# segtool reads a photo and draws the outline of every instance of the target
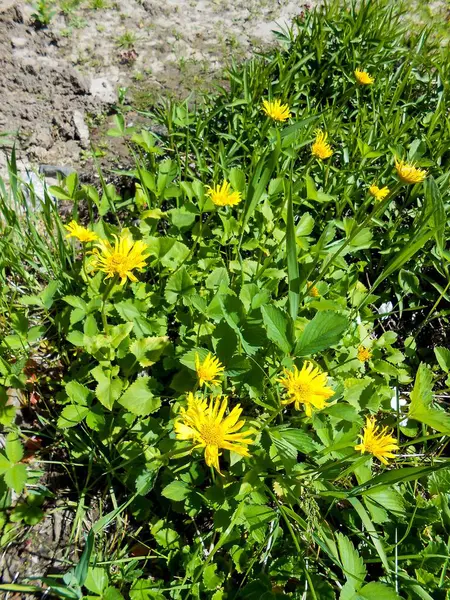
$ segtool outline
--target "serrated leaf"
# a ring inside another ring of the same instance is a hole
[[[146,367],[151,366],[157,362],[169,344],[169,340],[168,336],[162,336],[160,337],[148,337],[135,340],[130,346],[130,350],[135,356],[141,366]]]
[[[344,576],[356,591],[361,587],[367,574],[367,571],[363,561],[350,539],[340,533],[336,534],[338,544],[339,552],[343,569]]]
[[[447,348],[441,347],[435,347],[434,352],[436,356],[437,361],[444,372],[449,373],[450,371],[450,352]]]
[[[70,399],[76,404],[84,406],[87,406],[93,395],[91,391],[85,386],[76,381],[71,381],[66,384],[65,390]]]
[[[17,463],[21,461],[24,455],[23,447],[16,433],[12,432],[7,435],[6,441],[6,445],[5,450],[7,458],[13,463]]]
[[[140,377],[128,388],[120,399],[119,404],[133,414],[140,416],[145,416],[157,411],[161,404],[160,398],[154,396],[152,391],[149,386],[150,378],[148,377]]]
[[[95,368],[91,372],[98,383],[95,392],[97,398],[103,406],[109,410],[111,410],[115,402],[119,397],[122,390],[122,383],[120,379],[112,378],[110,371],[104,371],[100,366]]]
[[[431,371],[427,368],[425,364],[421,363],[418,369],[413,390],[410,396],[411,401],[407,417],[425,424],[442,433],[450,434],[450,414],[443,410],[433,406],[432,377]]]
[[[27,473],[26,464],[18,463],[11,466],[4,474],[4,479],[7,486],[11,488],[18,494],[22,493],[26,483],[27,479]]]
[[[58,419],[57,424],[58,428],[68,428],[76,426],[79,423],[88,415],[90,409],[86,406],[74,405],[69,405],[64,407]]]
[[[287,354],[292,350],[292,344],[289,340],[290,336],[290,324],[287,315],[282,310],[275,306],[271,305],[263,305],[261,308],[262,315],[268,338],[278,346],[281,350]]]
[[[214,590],[222,584],[224,580],[224,573],[217,574],[217,564],[213,563],[207,566],[203,571],[202,578],[203,578],[203,582],[207,590]]]
[[[0,386],[0,424],[5,426],[9,426],[14,420],[16,412],[16,408],[12,405],[8,405],[8,396],[6,390]]]
[[[350,600],[401,600],[401,598],[395,591],[395,590],[380,582],[372,582],[362,587]]]
[[[344,332],[349,326],[348,319],[342,314],[330,311],[324,311],[316,314],[314,318],[307,324],[296,345],[295,352],[298,356],[308,356],[314,354],[338,343],[341,339]]]
[[[184,267],[183,267],[168,278],[165,293],[166,300],[171,304],[175,304],[179,298],[187,298],[195,293],[194,283]]]

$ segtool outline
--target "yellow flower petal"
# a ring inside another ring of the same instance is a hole
[[[92,269],[102,271],[110,278],[117,275],[121,280],[121,285],[124,285],[127,279],[136,283],[137,279],[132,271],[136,269],[141,271],[146,265],[146,260],[148,256],[148,252],[147,245],[141,240],[135,242],[128,231],[124,230],[121,234],[119,239],[116,235],[114,246],[107,240],[100,240],[92,252],[93,256],[91,263]]]
[[[214,204],[218,206],[233,206],[239,204],[242,200],[242,193],[235,191],[231,191],[231,187],[229,182],[225,181],[220,185],[216,185],[213,187],[208,187],[207,192],[211,199]]]
[[[333,152],[329,143],[327,143],[328,134],[320,130],[316,130],[316,137],[314,143],[312,144],[311,151],[312,155],[323,160],[328,158],[332,156]]]
[[[313,409],[320,410],[327,406],[327,399],[334,395],[333,389],[327,386],[327,373],[321,371],[310,362],[306,361],[300,371],[294,364],[293,370],[284,369],[284,377],[277,380],[286,389],[286,397],[281,403],[285,405],[294,403],[296,410],[301,410],[303,405],[306,414],[308,417],[312,415]]]
[[[288,104],[282,104],[280,100],[278,99],[272,101],[264,99],[262,109],[266,115],[274,120],[282,122],[290,118],[290,112]]]
[[[368,72],[358,69],[357,68],[354,72],[355,78],[356,78],[358,83],[362,85],[369,85],[373,84],[375,80]]]
[[[417,168],[413,165],[407,163],[402,160],[400,162],[396,157],[395,162],[395,166],[398,176],[403,183],[412,184],[420,183],[425,179],[427,175],[427,171],[422,169]]]
[[[359,436],[361,440],[361,443],[355,446],[355,450],[360,451],[362,454],[366,452],[370,453],[380,460],[384,465],[388,464],[387,458],[396,458],[396,455],[392,452],[399,449],[397,441],[388,430],[388,428],[384,427],[380,430],[379,426],[377,426],[375,417],[366,417],[366,425],[363,430],[363,434]]]

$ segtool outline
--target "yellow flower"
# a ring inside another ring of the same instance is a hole
[[[364,346],[360,345],[358,349],[357,357],[360,362],[364,362],[368,361],[372,357],[372,353],[366,348]]]
[[[393,451],[400,449],[396,439],[392,436],[387,427],[381,429],[377,426],[375,417],[366,417],[366,425],[363,431],[363,435],[358,435],[362,442],[355,446],[355,450],[360,451],[362,454],[366,452],[373,454],[377,458],[384,464],[388,464],[387,458],[395,458]]]
[[[320,295],[318,288],[309,281],[307,283],[307,292],[310,297],[319,297]]]
[[[69,232],[66,236],[66,238],[72,237],[76,238],[81,242],[85,243],[89,242],[94,241],[98,238],[97,234],[91,231],[80,225],[73,219],[68,225],[64,225],[65,229]]]
[[[93,251],[93,257],[91,265],[94,270],[100,270],[107,274],[107,279],[118,275],[121,279],[121,285],[125,284],[127,278],[134,282],[138,280],[132,272],[135,269],[141,270],[145,266],[148,255],[147,245],[142,241],[138,241],[134,242],[132,236],[128,231],[124,230],[119,237],[114,236],[115,240],[114,246],[107,240],[100,240]]]
[[[203,362],[201,362],[198,353],[195,357],[195,366],[200,386],[204,383],[209,384],[218,385],[220,382],[219,377],[224,370],[224,367],[219,360],[210,353],[209,353]]]
[[[408,164],[402,160],[400,162],[396,157],[395,162],[395,167],[398,175],[401,181],[405,183],[412,184],[420,183],[425,179],[427,175],[427,171],[422,169],[418,169],[413,165]]]
[[[312,155],[317,157],[323,160],[332,156],[333,152],[330,145],[326,141],[329,135],[320,130],[317,130],[315,140],[311,148]]]
[[[300,410],[303,403],[305,412],[308,417],[312,415],[313,408],[319,410],[324,409],[327,405],[326,400],[333,396],[334,392],[331,388],[327,386],[327,373],[321,371],[310,362],[306,360],[300,372],[294,364],[292,372],[284,368],[284,373],[285,377],[277,380],[287,391],[287,397],[281,404],[289,404],[295,401],[295,406],[296,410]]]
[[[242,410],[239,405],[234,407],[228,416],[224,416],[227,408],[228,402],[227,398],[219,396],[213,397],[209,401],[196,397],[190,393],[188,393],[188,409],[181,408],[181,416],[175,423],[174,428],[177,438],[181,440],[192,440],[195,444],[194,448],[205,448],[205,461],[208,466],[212,466],[221,474],[219,463],[220,449],[231,450],[242,456],[249,457],[248,445],[253,443],[253,440],[248,438],[255,432],[251,430],[238,433],[245,424],[245,420],[239,420]]]
[[[354,72],[355,78],[356,78],[358,83],[362,85],[369,85],[373,84],[375,80],[368,72],[358,69],[357,68]]]
[[[382,201],[389,195],[390,191],[388,187],[379,188],[374,184],[372,184],[369,188],[369,192],[376,200],[381,201]]]
[[[236,205],[240,203],[242,199],[242,194],[236,191],[232,192],[231,189],[230,182],[225,181],[220,185],[215,185],[213,188],[209,187],[207,193],[210,197],[212,201],[215,205],[222,206],[232,206]]]
[[[281,104],[281,101],[278,99],[272,101],[264,100],[262,109],[268,117],[278,121],[282,122],[290,118],[290,112],[288,104]]]

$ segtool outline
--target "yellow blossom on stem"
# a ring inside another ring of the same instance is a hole
[[[413,165],[409,164],[402,160],[400,162],[396,157],[395,162],[395,166],[398,176],[403,183],[412,184],[420,183],[425,179],[427,175],[427,171],[422,169],[417,168]]]
[[[273,101],[264,100],[262,109],[266,115],[274,120],[282,122],[290,118],[290,112],[288,104],[282,104],[280,100],[271,100]]]
[[[320,410],[327,406],[326,400],[333,396],[334,392],[332,388],[327,386],[327,372],[321,372],[319,368],[315,367],[313,363],[306,361],[300,370],[294,365],[293,370],[284,369],[284,378],[279,378],[278,381],[286,390],[286,399],[281,402],[285,405],[295,403],[295,410],[301,410],[301,405],[304,405],[305,414],[309,417],[312,415],[313,409]]]
[[[394,458],[396,457],[393,451],[399,450],[399,447],[396,440],[388,429],[388,427],[384,427],[380,430],[379,426],[377,426],[375,417],[366,417],[366,425],[363,430],[363,434],[359,436],[361,443],[355,446],[355,450],[360,451],[362,455],[365,452],[370,453],[380,460],[383,464],[388,465],[388,458]]]
[[[370,85],[374,83],[375,79],[367,72],[363,70],[357,69],[354,72],[355,77],[358,83],[362,85]]]
[[[316,137],[314,143],[312,144],[311,151],[312,155],[323,160],[328,158],[332,156],[333,152],[329,143],[327,143],[328,134],[320,130],[316,130]]]
[[[389,195],[390,191],[388,187],[379,188],[379,187],[374,184],[372,184],[369,188],[369,192],[376,200],[381,201],[382,201]]]
[[[195,444],[194,448],[205,448],[205,461],[207,465],[215,468],[221,474],[219,463],[220,449],[230,450],[244,457],[250,456],[248,446],[255,440],[249,439],[255,432],[251,430],[240,432],[245,424],[245,420],[240,420],[242,410],[239,404],[233,408],[229,414],[225,416],[229,400],[220,396],[213,397],[208,401],[189,393],[187,409],[182,408],[180,417],[175,423],[174,428],[177,438],[181,440],[192,440]]]
[[[65,229],[69,232],[66,236],[66,238],[71,238],[69,237],[77,238],[80,242],[85,243],[95,241],[98,237],[96,233],[87,229],[79,224],[73,219],[68,225],[64,225]]]
[[[96,244],[96,248],[92,251],[93,257],[91,263],[92,269],[103,271],[107,275],[106,279],[118,276],[121,280],[121,285],[124,285],[128,278],[132,282],[138,281],[132,270],[141,270],[145,267],[148,254],[148,246],[141,240],[135,242],[128,231],[123,231],[119,237],[114,236],[115,242],[113,246],[108,240],[101,240]]]
[[[318,289],[315,285],[311,284],[313,283],[309,281],[307,283],[307,292],[310,297],[319,297],[320,295],[320,293]]]
[[[364,346],[360,345],[358,349],[357,357],[360,362],[364,362],[368,361],[372,357],[372,353],[366,348]]]
[[[211,199],[214,204],[218,206],[233,206],[239,204],[242,200],[242,193],[235,191],[231,191],[231,187],[229,182],[225,181],[220,185],[216,185],[213,187],[208,187],[207,192]]]
[[[195,359],[195,366],[200,386],[204,383],[209,384],[217,385],[221,382],[219,378],[225,369],[219,360],[210,353],[208,354],[202,363],[198,354],[196,354]]]

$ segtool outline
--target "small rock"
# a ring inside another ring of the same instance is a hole
[[[12,38],[11,39],[11,43],[14,48],[24,48],[26,47],[28,42],[26,38],[18,37],[14,37]]]
[[[115,91],[109,80],[105,77],[101,77],[99,78],[95,78],[91,80],[90,91],[91,94],[99,99],[103,102],[107,104],[114,104],[117,99]]]
[[[89,146],[90,136],[88,127],[86,124],[83,111],[78,110],[73,111],[73,122],[75,129],[76,139],[79,139],[83,148],[88,148]]]

